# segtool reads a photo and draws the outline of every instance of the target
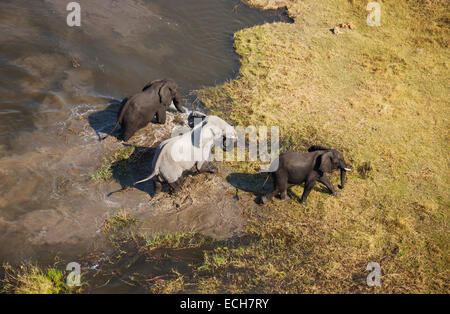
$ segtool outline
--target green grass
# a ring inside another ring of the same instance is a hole
[[[182,293],[185,288],[184,276],[179,273],[175,272],[173,273],[176,275],[175,279],[157,281],[152,287],[151,291],[156,294],[173,294]]]
[[[91,175],[91,179],[96,182],[101,182],[110,181],[113,176],[113,166],[117,166],[118,171],[125,174],[128,168],[128,163],[136,161],[133,158],[129,159],[135,152],[135,146],[130,146],[128,147],[124,147],[110,154],[109,156],[103,157],[103,161],[97,170],[95,174]]]
[[[348,177],[347,186],[337,198],[318,191],[311,192],[308,206],[301,205],[294,199],[283,201],[276,199],[267,207],[247,212],[250,218],[246,232],[260,238],[249,246],[233,248],[225,253],[210,253],[201,270],[210,270],[198,280],[200,291],[299,293],[380,292],[385,293],[448,292],[449,286],[449,227],[449,149],[448,145],[449,87],[449,3],[445,1],[382,1],[382,27],[374,28],[366,25],[366,1],[278,1],[250,0],[252,4],[267,8],[287,6],[289,14],[296,20],[294,24],[278,23],[261,25],[235,33],[235,48],[241,59],[240,78],[220,86],[199,91],[202,100],[213,113],[223,116],[235,125],[280,125],[281,151],[304,151],[312,144],[322,144],[340,150],[354,170]],[[368,288],[365,282],[368,273],[365,269],[369,262],[380,262],[382,275],[382,288]],[[342,30],[342,34],[334,35],[329,30],[345,21],[357,25],[355,30]],[[258,172],[255,164],[231,163],[236,172]],[[217,265],[213,262],[216,254],[228,262]],[[299,196],[303,191],[300,186],[291,190]]]
[[[131,216],[129,213],[122,209],[119,212],[112,216],[105,219],[103,228],[104,232],[109,233],[117,233],[122,231],[136,224],[137,223],[137,219]]]
[[[66,283],[66,274],[54,267],[41,268],[35,265],[28,263],[24,263],[16,268],[8,264],[3,264],[3,271],[4,275],[0,282],[1,292],[9,294],[62,294],[81,293],[81,287],[69,287]]]
[[[186,232],[164,233],[161,232],[157,233],[153,233],[150,237],[146,236],[145,239],[145,248],[149,250],[157,248],[170,248],[174,249],[179,248],[188,248],[199,247],[204,246],[210,242],[211,240],[204,236],[196,232]]]

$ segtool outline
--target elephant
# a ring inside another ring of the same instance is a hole
[[[210,173],[217,173],[217,168],[210,162],[212,146],[220,140],[224,146],[229,146],[231,141],[233,145],[237,138],[237,134],[234,128],[222,119],[216,116],[203,116],[201,122],[194,126],[192,130],[181,135],[163,141],[158,147],[152,162],[153,172],[150,176],[133,184],[134,186],[154,178],[155,195],[161,191],[163,183],[168,183],[172,193],[177,192],[182,186],[184,179],[184,174],[195,166],[196,170],[201,173],[205,172]]]
[[[122,101],[116,124],[112,130],[103,140],[112,134],[120,123],[122,130],[121,138],[127,142],[134,134],[138,130],[144,127],[156,116],[158,123],[164,124],[166,120],[166,109],[173,103],[179,112],[184,113],[184,109],[181,103],[181,98],[176,82],[170,79],[163,79],[153,81],[147,84],[140,93],[136,94],[130,98],[126,98]]]
[[[275,162],[279,162],[277,170],[271,173],[274,180],[274,190],[266,195],[261,197],[261,203],[265,204],[273,198],[276,194],[281,193],[281,199],[287,199],[287,190],[292,186],[305,183],[304,191],[299,201],[303,204],[307,204],[307,197],[317,181],[325,185],[335,197],[338,193],[326,175],[326,173],[331,173],[340,168],[341,179],[341,183],[338,187],[343,190],[345,183],[346,172],[351,170],[347,165],[341,153],[336,150],[317,145],[313,145],[308,149],[308,153],[288,152],[281,154]]]

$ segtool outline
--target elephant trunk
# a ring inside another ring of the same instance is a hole
[[[173,102],[175,106],[179,112],[183,113],[185,112],[183,107],[182,105],[180,93],[177,90],[175,93],[175,97],[173,98]]]
[[[341,168],[340,170],[341,178],[341,183],[340,188],[343,189],[345,184],[346,173],[346,169],[345,168]]]

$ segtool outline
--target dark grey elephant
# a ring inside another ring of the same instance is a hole
[[[341,182],[340,189],[344,189],[346,172],[352,170],[347,167],[345,160],[337,150],[328,148],[321,146],[312,146],[308,149],[308,153],[287,152],[280,155],[278,161],[278,169],[272,173],[275,188],[273,192],[269,193],[261,198],[261,203],[265,204],[280,192],[282,200],[287,198],[287,189],[295,185],[305,183],[304,191],[301,199],[301,203],[306,204],[308,195],[317,181],[325,185],[333,195],[337,196],[338,192],[333,186],[326,174],[339,169],[341,176]]]
[[[125,98],[122,102],[121,107],[118,113],[118,118],[116,124],[113,129],[104,139],[113,133],[120,123],[122,130],[121,138],[127,142],[134,134],[138,130],[144,127],[156,116],[158,123],[164,124],[166,120],[166,109],[171,105],[172,101],[179,112],[184,112],[181,102],[181,98],[176,82],[170,79],[154,80],[146,85],[141,92],[129,98]]]

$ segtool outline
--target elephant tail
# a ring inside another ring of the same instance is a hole
[[[272,174],[273,173],[269,173],[266,178],[263,184],[262,189],[263,189],[269,178]]]
[[[154,177],[159,174],[159,170],[158,172],[155,168],[155,171],[148,177],[144,179],[139,181],[132,184],[132,186],[136,186],[134,185],[145,182],[152,179]]]
[[[146,178],[137,182],[133,183],[132,186],[136,185],[137,184],[145,182],[160,174],[160,167],[161,159],[160,157],[166,145],[171,139],[170,137],[170,139],[166,139],[166,140],[159,144],[158,148],[154,155],[152,165],[153,169],[154,169],[152,174]]]
[[[103,137],[102,140],[104,140],[112,134],[114,134],[113,133],[120,123],[122,123],[123,117],[128,107],[130,102],[128,98],[128,97],[124,99],[123,98],[121,105],[120,113],[116,123],[112,130],[111,129],[110,133]]]

